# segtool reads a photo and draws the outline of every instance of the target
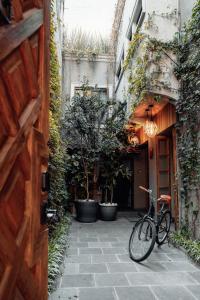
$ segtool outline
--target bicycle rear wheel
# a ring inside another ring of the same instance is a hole
[[[168,210],[161,215],[159,222],[158,220],[157,229],[156,242],[158,245],[162,245],[165,241],[168,235],[170,230],[171,220],[171,212]]]
[[[155,244],[156,238],[156,227],[154,223],[148,218],[145,218],[136,223],[135,227],[134,227],[129,240],[129,252],[130,258],[134,261],[139,262],[144,260],[149,256],[152,251]]]

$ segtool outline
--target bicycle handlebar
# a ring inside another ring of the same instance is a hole
[[[144,188],[146,187],[140,186],[139,187],[139,188],[147,192],[147,193],[151,193],[151,190]]]

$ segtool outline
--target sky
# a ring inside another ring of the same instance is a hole
[[[114,17],[115,5],[118,0],[66,0],[65,9],[65,27],[70,31],[75,28],[80,27],[85,31],[92,33],[99,33],[103,36],[109,36],[111,32],[112,25]]]

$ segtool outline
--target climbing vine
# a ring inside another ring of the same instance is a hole
[[[195,237],[195,222],[199,220],[200,202],[199,188],[200,180],[200,147],[199,143],[200,115],[200,50],[200,0],[198,0],[194,6],[192,16],[185,28],[185,33],[182,38],[182,42],[179,48],[179,66],[175,69],[178,79],[182,82],[181,91],[181,95],[177,102],[177,111],[179,116],[178,129],[178,151],[182,184],[182,196],[185,201],[186,215],[192,211],[193,213],[193,233]],[[192,189],[196,195],[191,197],[190,193]]]
[[[130,43],[124,62],[124,70],[129,69],[129,73],[128,80],[129,83],[128,92],[130,96],[132,95],[134,99],[132,105],[133,112],[137,106],[144,98],[148,92],[156,88],[158,90],[165,89],[174,92],[174,90],[171,84],[170,80],[166,81],[160,79],[161,75],[166,74],[162,70],[160,65],[162,60],[167,57],[173,61],[172,57],[168,53],[173,56],[177,49],[177,43],[175,40],[171,42],[165,43],[156,39],[151,38],[146,34],[142,34],[137,31],[133,36],[132,40]],[[135,59],[133,58],[140,46],[140,55]],[[156,101],[159,97],[155,97]],[[175,65],[177,63],[174,60]]]
[[[61,84],[60,86],[61,79],[59,73],[59,64],[58,62],[56,46],[54,41],[55,27],[52,20],[53,18],[53,12],[52,14],[50,32],[50,54],[51,58],[50,63],[50,122],[50,132],[49,147],[50,151],[49,168],[51,183],[49,197],[49,205],[56,208],[60,210],[62,206],[66,206],[67,193],[66,195],[65,177],[64,154],[63,144],[61,137],[61,127],[60,123],[61,113]]]

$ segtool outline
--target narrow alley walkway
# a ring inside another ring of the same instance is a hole
[[[88,224],[80,223],[74,220],[72,223],[70,234],[70,246],[65,263],[64,273],[57,291],[52,294],[50,300],[73,300],[77,299],[82,300],[146,300],[144,299],[181,300],[200,299],[200,269],[196,266],[180,251],[166,244],[159,249],[156,246],[153,252],[147,260],[140,264],[137,264],[130,260],[127,250],[129,237],[133,223],[133,218],[122,215],[114,222],[107,222],[99,221],[96,223]]]

